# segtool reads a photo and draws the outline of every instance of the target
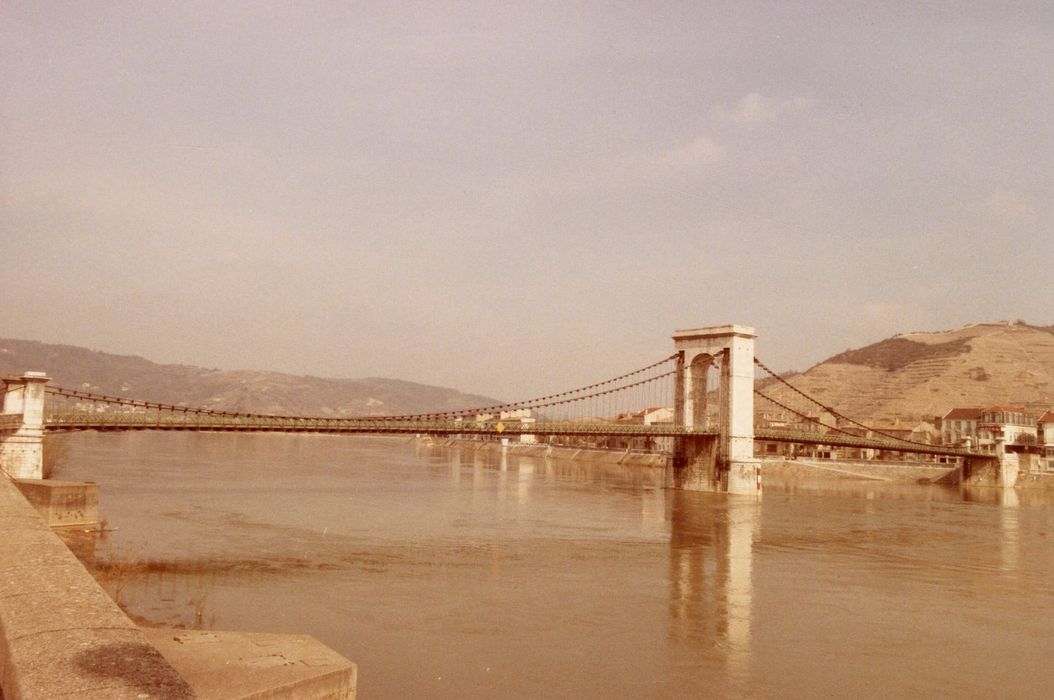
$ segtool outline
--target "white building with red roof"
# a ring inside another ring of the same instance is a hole
[[[1037,420],[1038,443],[1043,446],[1043,450],[1044,468],[1048,471],[1054,471],[1054,409],[1049,409]]]
[[[1019,445],[1035,445],[1038,441],[1036,418],[1025,411],[1024,407],[997,405],[985,409],[977,426],[978,438],[978,446],[985,451],[994,453],[996,444],[1001,442],[1004,446]]]

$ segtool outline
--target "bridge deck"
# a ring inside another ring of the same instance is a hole
[[[989,455],[973,452],[959,448],[941,445],[925,445],[901,442],[893,439],[867,438],[842,434],[764,429],[757,429],[755,433],[755,440],[800,444],[825,445],[840,447],[851,447],[913,453],[960,457],[992,457]]]
[[[71,413],[48,415],[45,421],[46,431],[96,430],[101,431],[155,430],[176,431],[267,432],[354,434],[420,434],[516,436],[521,434],[563,436],[628,436],[671,437],[689,435],[717,435],[717,431],[676,427],[669,425],[654,426],[564,422],[540,422],[527,425],[511,422],[507,425],[496,422],[479,423],[436,420],[388,420],[381,418],[342,419],[176,414],[120,413]]]
[[[47,415],[44,428],[49,432],[87,430],[110,431],[148,430],[185,431],[317,433],[342,434],[417,434],[495,436],[518,436],[524,434],[543,436],[574,436],[671,437],[717,435],[717,430],[664,425],[558,422],[541,422],[524,425],[512,420],[508,423],[441,420],[420,420],[369,418],[354,419],[302,418],[257,415],[241,416],[155,412],[88,413],[75,412]],[[755,439],[788,443],[824,445],[960,457],[986,457],[990,456],[948,446],[905,443],[890,439],[866,438],[842,434],[761,429],[755,431]]]

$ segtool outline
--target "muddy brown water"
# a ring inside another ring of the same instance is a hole
[[[113,531],[79,548],[130,614],[147,624],[197,628],[309,633],[359,664],[359,698],[383,698],[978,697],[1049,698],[1054,678],[1054,500],[1047,495],[928,486],[888,487],[840,482],[834,487],[767,487],[762,500],[664,490],[660,471],[419,447],[404,439],[280,435],[84,434],[66,436],[68,458],[54,477],[98,481],[102,513]]]

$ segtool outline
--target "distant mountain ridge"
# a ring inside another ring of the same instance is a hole
[[[386,378],[332,379],[262,371],[220,370],[174,364],[158,364],[137,356],[117,355],[74,346],[13,339],[0,339],[0,373],[7,375],[32,370],[46,371],[54,384],[68,388],[135,399],[222,410],[288,415],[346,416],[395,415],[463,409],[500,403],[494,398],[464,393],[451,389]]]
[[[790,382],[815,398],[851,417],[871,422],[909,421],[941,415],[955,407],[985,407],[997,404],[1019,405],[1037,416],[1054,406],[1054,326],[1035,326],[1022,322],[974,323],[948,331],[903,334],[833,356],[802,373],[787,375]],[[764,391],[780,401],[788,397],[787,392],[770,383]]]
[[[1037,416],[1054,406],[1054,326],[1035,326],[1020,322],[976,323],[947,331],[902,334],[833,356],[803,372],[785,375],[793,385],[846,415],[870,423],[909,421],[941,415],[956,407],[985,407],[997,404],[1020,405]],[[261,371],[221,370],[174,364],[158,364],[142,358],[94,351],[79,347],[0,338],[0,374],[44,369],[54,384],[92,392],[186,406],[281,415],[358,416],[435,412],[498,404],[499,400],[434,386],[384,378],[332,379]],[[803,400],[776,382],[763,382],[764,392],[800,410]]]

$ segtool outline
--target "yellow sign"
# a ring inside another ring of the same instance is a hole
[[[498,422],[495,427],[496,431],[500,433],[504,432],[505,428],[505,427],[504,423],[500,422]]]

